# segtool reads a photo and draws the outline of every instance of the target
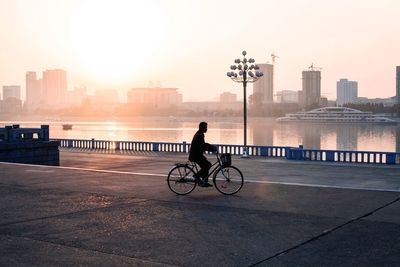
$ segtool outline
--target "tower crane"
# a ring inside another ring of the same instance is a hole
[[[271,52],[272,64],[276,63],[275,62],[275,59],[280,57],[276,55],[275,55],[274,51],[272,54]]]
[[[323,68],[314,66],[314,63],[313,63],[307,68],[312,71],[317,70],[323,70],[321,69]]]

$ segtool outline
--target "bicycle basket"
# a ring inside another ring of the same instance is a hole
[[[231,154],[227,153],[223,153],[225,154],[221,154],[220,157],[221,162],[223,167],[230,166],[231,164]]]

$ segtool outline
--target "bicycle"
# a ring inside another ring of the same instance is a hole
[[[207,178],[212,176],[213,183],[216,189],[221,193],[225,195],[232,195],[240,191],[244,183],[243,174],[237,167],[231,165],[231,155],[227,153],[223,154],[215,153],[217,161],[212,164],[209,174]],[[167,178],[167,184],[171,191],[179,195],[185,195],[191,193],[199,183],[201,178],[197,179],[193,176],[199,171],[196,163],[189,161],[185,163],[175,163],[175,165],[169,172]]]

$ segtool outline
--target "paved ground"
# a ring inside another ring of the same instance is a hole
[[[271,159],[246,159],[234,158],[234,164],[242,169],[247,181],[242,191],[234,196],[223,196],[212,188],[198,188],[188,196],[177,196],[170,192],[165,182],[165,176],[173,162],[186,160],[184,155],[161,153],[137,153],[121,155],[63,150],[61,154],[61,167],[53,167],[0,163],[0,266],[9,266],[195,266],[399,266],[400,259],[400,168],[388,166],[311,163]]]

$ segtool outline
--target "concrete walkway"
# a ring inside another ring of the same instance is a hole
[[[0,163],[0,266],[7,266],[260,266],[396,266],[400,264],[400,168],[395,166],[311,163],[271,159],[248,159],[234,158],[234,165],[242,169],[247,181],[241,192],[234,196],[223,196],[213,188],[198,188],[188,196],[177,196],[170,191],[165,183],[166,174],[173,163],[185,161],[186,155],[161,153],[137,153],[122,155],[63,150],[61,154],[61,167],[53,167]]]

